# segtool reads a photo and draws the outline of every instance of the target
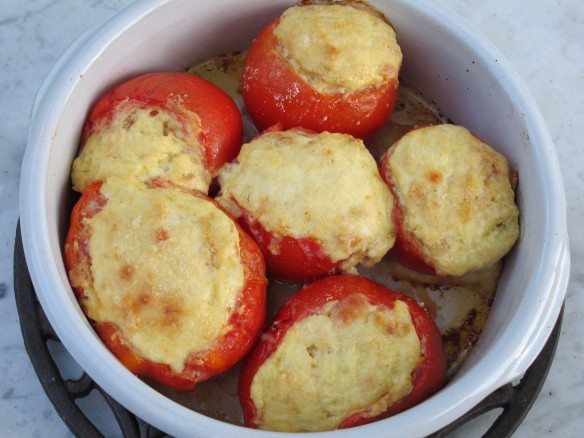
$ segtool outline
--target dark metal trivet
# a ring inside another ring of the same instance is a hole
[[[124,438],[161,438],[167,435],[139,419],[117,402],[97,385],[84,371],[79,379],[64,379],[48,348],[48,341],[59,342],[37,299],[29,274],[25,259],[19,224],[16,231],[14,258],[14,283],[17,308],[26,349],[40,382],[57,412],[75,436],[85,438],[102,437],[103,433],[89,420],[76,401],[85,398],[94,390],[100,394],[109,407]],[[546,378],[554,356],[560,333],[563,312],[563,308],[550,336],[542,351],[517,385],[507,384],[495,391],[464,415],[439,431],[432,434],[427,438],[443,438],[467,422],[500,407],[502,411],[482,438],[503,438],[511,436],[524,419],[537,397]]]

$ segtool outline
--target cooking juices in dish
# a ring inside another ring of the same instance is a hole
[[[399,251],[392,250],[396,230],[405,229],[405,196],[398,196],[389,167],[394,151],[415,126],[449,122],[433,104],[403,83],[397,89],[401,55],[389,22],[361,8],[351,6],[303,6],[290,9],[264,29],[248,52],[221,56],[181,73],[144,76],[123,84],[97,103],[85,127],[80,155],[73,164],[72,183],[83,195],[74,210],[65,253],[70,279],[83,308],[107,346],[132,370],[165,395],[190,408],[230,423],[244,424],[237,392],[241,360],[258,336],[261,325],[282,309],[256,347],[263,352],[269,344],[275,360],[287,362],[290,376],[303,368],[288,346],[314,337],[315,342],[302,350],[317,368],[328,370],[353,362],[354,356],[324,355],[318,336],[323,327],[334,327],[340,349],[360,332],[377,345],[365,360],[376,364],[368,381],[381,382],[366,390],[356,406],[338,410],[326,420],[309,416],[289,417],[302,426],[290,427],[268,419],[285,416],[292,405],[278,403],[280,385],[266,355],[254,352],[244,369],[238,390],[248,426],[281,430],[320,430],[354,426],[400,412],[430,395],[454,374],[478,338],[484,324],[502,268],[501,253],[467,269],[448,271],[431,264],[441,277],[405,267]],[[308,47],[291,32],[302,22],[310,33],[325,30],[322,19],[336,30]],[[298,305],[311,311],[281,331],[281,316]],[[346,37],[355,27],[368,29],[368,36],[358,37],[359,45]],[[220,187],[217,203],[206,196],[215,176]],[[402,384],[387,387],[386,366]],[[272,278],[265,298],[264,261]],[[321,412],[332,412],[325,402],[315,401]],[[334,296],[327,305],[316,301],[330,293]],[[300,282],[325,276],[303,289]],[[508,178],[501,163],[493,173]],[[196,394],[174,390],[192,388],[196,382]],[[242,125],[247,143],[240,150]],[[383,331],[401,335],[388,341]],[[197,92],[189,93],[190,82],[197,82]],[[347,271],[356,275],[326,276]],[[348,388],[356,376],[347,374]],[[517,218],[511,214],[509,230]],[[152,275],[160,266],[163,275]],[[422,303],[424,310],[406,295]],[[512,201],[513,190],[504,195]],[[313,322],[324,318],[325,326]]]

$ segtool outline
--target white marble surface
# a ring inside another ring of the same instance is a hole
[[[579,227],[584,214],[583,191],[584,159],[584,2],[577,0],[435,0],[441,4],[465,17],[492,41],[514,66],[527,85],[541,109],[557,148],[568,200],[568,221],[572,258],[571,280],[568,288],[562,332],[554,362],[543,388],[531,411],[514,436],[519,437],[584,437],[584,349],[581,335],[584,331],[584,268],[580,261],[584,253],[584,231]],[[0,17],[0,311],[0,437],[32,437],[41,436],[62,437],[71,435],[43,392],[24,348],[15,303],[12,273],[12,258],[18,210],[18,190],[21,162],[25,148],[30,109],[37,89],[52,65],[69,44],[90,25],[110,16],[133,0],[2,0]],[[479,436],[489,420],[483,419],[464,427],[456,436]]]

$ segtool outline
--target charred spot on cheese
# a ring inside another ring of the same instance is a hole
[[[396,34],[389,24],[367,11],[344,5],[308,5],[289,8],[283,14],[274,32],[278,42],[278,50],[300,77],[321,93],[348,93],[397,80],[402,60],[402,54],[396,39]]]
[[[175,372],[181,372],[185,362],[191,354],[208,349],[214,341],[228,329],[228,323],[244,284],[244,268],[240,256],[239,235],[233,220],[211,202],[178,190],[158,188],[153,189],[113,177],[107,180],[101,189],[108,201],[99,214],[83,220],[92,231],[88,245],[91,258],[91,282],[82,285],[86,299],[84,303],[88,316],[96,322],[111,322],[118,326],[126,341],[144,357],[156,363],[167,363]]]
[[[342,269],[349,271],[360,263],[371,266],[380,260],[394,244],[395,232],[392,217],[393,200],[391,194],[379,175],[375,161],[362,142],[348,135],[329,133],[313,134],[298,130],[266,132],[243,146],[236,163],[225,165],[219,175],[222,195],[217,199],[236,216],[242,215],[240,209],[245,209],[268,231],[276,237],[276,242],[270,250],[273,254],[278,254],[277,238],[285,236],[296,238],[312,238],[321,244],[325,253],[333,262],[344,260]]]
[[[408,305],[398,300],[392,309],[371,305],[363,295],[355,293],[342,300],[327,303],[320,311],[302,319],[289,328],[276,350],[259,368],[253,379],[251,387],[251,398],[257,410],[258,428],[275,431],[302,432],[332,430],[338,428],[342,421],[357,412],[366,417],[374,417],[384,412],[397,401],[410,393],[413,389],[412,374],[421,361],[422,348],[410,315]]]
[[[459,275],[488,266],[502,258],[514,244],[518,237],[518,210],[515,204],[508,162],[505,157],[484,143],[463,127],[446,124],[412,130],[395,143],[389,150],[386,170],[403,213],[404,229],[412,232],[421,243],[426,256],[432,261],[438,272],[450,275]]]
[[[207,193],[210,182],[210,176],[204,167],[198,137],[200,123],[196,114],[188,111],[188,123],[182,123],[172,112],[162,109],[142,108],[130,101],[124,101],[117,106],[111,120],[102,122],[95,127],[74,162],[71,175],[74,190],[81,192],[93,181],[108,178],[112,176],[121,177],[143,182],[158,178],[172,182],[181,187],[198,190]]]

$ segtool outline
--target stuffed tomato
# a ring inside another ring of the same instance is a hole
[[[65,247],[65,260],[69,278],[80,304],[102,341],[129,370],[138,375],[150,377],[177,389],[192,389],[196,384],[230,368],[249,351],[265,320],[265,291],[267,283],[262,255],[256,244],[237,224],[232,217],[204,195],[158,186],[149,186],[112,177],[104,182],[96,181],[86,189],[73,210]]]
[[[395,196],[394,215],[396,222],[396,243],[392,250],[402,263],[424,273],[459,276],[469,272],[488,267],[502,258],[513,246],[519,237],[518,209],[515,203],[513,176],[506,158],[480,140],[464,127],[445,124],[415,128],[390,147],[380,160],[380,173]]]
[[[373,266],[384,256],[394,243],[394,226],[392,216],[392,196],[379,174],[375,161],[361,140],[345,134],[331,133],[316,133],[301,129],[282,130],[274,129],[265,132],[243,146],[236,160],[225,165],[219,173],[220,194],[217,200],[234,215],[259,244],[265,257],[268,275],[285,280],[305,281],[337,272],[354,272],[357,265]]]
[[[431,316],[415,301],[363,277],[348,275],[339,275],[317,280],[290,298],[278,312],[273,321],[265,330],[243,366],[239,383],[239,394],[246,426],[275,431],[299,432],[320,431],[357,426],[396,414],[422,401],[440,389],[444,382],[446,366],[441,336]]]
[[[393,29],[388,23],[369,11],[348,5],[305,5],[290,8],[261,31],[252,44],[248,53],[243,75],[242,90],[245,103],[251,117],[260,131],[280,122],[285,128],[304,127],[320,132],[324,131],[345,133],[364,139],[371,137],[386,121],[390,116],[397,98],[398,76],[402,60],[402,55]]]
[[[162,72],[141,75],[119,85],[99,99],[89,114],[83,130],[79,155],[74,161],[72,171],[73,188],[81,193],[92,181],[115,176],[146,182],[153,179],[170,181],[178,186],[207,193],[211,182],[218,169],[237,155],[242,141],[242,123],[239,110],[229,95],[213,84],[199,77],[187,73],[171,72]]]

